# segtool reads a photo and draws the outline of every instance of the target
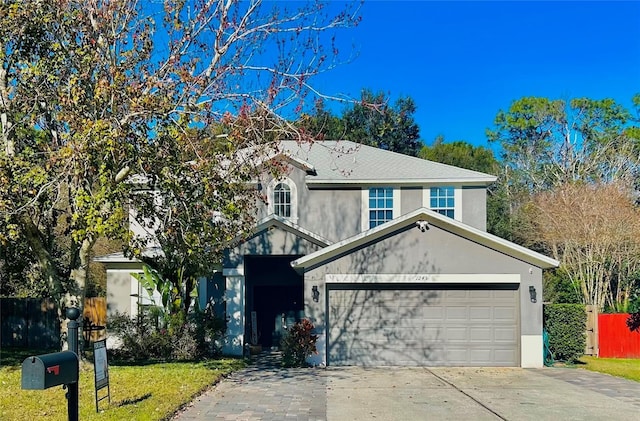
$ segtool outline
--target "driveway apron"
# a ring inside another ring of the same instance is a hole
[[[326,421],[326,380],[323,369],[318,368],[308,369],[288,369],[280,367],[280,353],[266,353],[259,356],[256,362],[244,370],[238,371],[198,398],[173,419],[183,421],[191,420],[268,421],[280,421],[284,420],[301,421]]]
[[[577,420],[634,419],[640,410],[640,383],[582,370],[561,368],[528,369],[510,368],[386,368],[337,367],[306,369],[283,369],[277,364],[278,354],[260,357],[258,363],[234,374],[197,399],[173,420],[322,420],[335,421],[382,420],[386,421],[435,420]]]

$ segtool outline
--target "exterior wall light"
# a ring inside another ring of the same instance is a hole
[[[312,288],[312,297],[314,302],[319,302],[319,297],[320,293],[317,286],[314,285]]]
[[[537,293],[535,287],[532,285],[530,285],[529,288],[530,299],[532,303],[536,303],[537,301]]]

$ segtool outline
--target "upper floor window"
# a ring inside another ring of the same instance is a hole
[[[435,211],[451,218],[454,218],[455,212],[455,204],[454,187],[448,186],[444,186],[440,187],[430,187],[430,208]]]
[[[291,217],[291,188],[284,183],[278,183],[274,189],[273,199],[274,211],[275,215],[287,218]]]
[[[297,189],[295,184],[290,178],[286,178],[282,179],[275,179],[270,182],[268,186],[268,214],[274,214],[280,217],[285,218],[297,223],[298,210],[297,209]]]
[[[393,188],[387,187],[377,187],[369,189],[369,228],[375,227],[383,223],[393,219],[394,197]]]

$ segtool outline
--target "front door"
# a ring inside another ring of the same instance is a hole
[[[289,326],[302,318],[304,309],[303,276],[299,274],[291,267],[290,262],[296,259],[300,255],[280,255],[256,256],[246,255],[245,260],[247,302],[245,318],[247,325],[245,335],[246,341],[251,341],[254,328],[258,337],[257,343],[268,349],[274,347],[279,347],[281,339]],[[255,326],[251,325],[253,318],[253,312],[255,312]]]
[[[302,285],[293,285],[289,286],[254,286],[254,310],[256,314],[258,341],[264,348],[279,347],[281,339],[288,327],[302,317],[302,313],[304,308],[303,297],[303,290]]]

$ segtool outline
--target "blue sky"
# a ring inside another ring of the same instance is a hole
[[[517,1],[472,2],[452,1],[391,1],[366,1],[361,10],[363,21],[357,28],[341,32],[338,36],[341,50],[355,46],[358,55],[351,63],[343,65],[322,76],[316,84],[325,93],[343,93],[358,99],[361,88],[390,93],[392,99],[402,96],[411,96],[419,107],[415,116],[425,143],[429,144],[441,133],[447,141],[464,140],[473,144],[486,146],[485,129],[491,126],[499,109],[507,109],[512,101],[525,96],[541,96],[557,99],[588,97],[595,99],[612,98],[630,108],[632,95],[640,92],[640,1],[595,2]]]

